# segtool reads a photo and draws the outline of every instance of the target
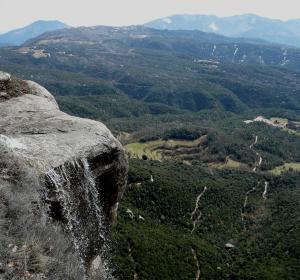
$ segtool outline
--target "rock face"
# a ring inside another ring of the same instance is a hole
[[[67,273],[72,274],[72,279],[83,279],[85,274],[89,278],[102,279],[108,279],[112,278],[109,271],[106,242],[109,224],[114,220],[118,203],[122,196],[126,184],[127,164],[122,146],[104,125],[95,121],[73,117],[61,112],[53,96],[41,86],[31,81],[22,81],[0,71],[0,132],[0,232],[6,232],[10,240],[3,241],[0,234],[0,247],[13,246],[14,250],[7,249],[7,260],[0,259],[0,263],[12,263],[0,269],[6,278],[11,280],[14,274],[30,274],[35,277],[40,274],[47,279],[70,279]],[[38,272],[22,266],[16,259],[15,254],[21,254],[21,249],[28,252],[28,259],[34,253],[40,261],[42,269]],[[7,223],[11,223],[17,227],[24,212],[27,216],[26,227],[38,228],[36,233],[29,231],[36,239],[33,246],[32,236],[26,232],[13,232],[7,227]],[[44,268],[52,265],[57,270],[58,266],[53,265],[58,261],[52,253],[56,250],[60,258],[69,259],[60,269],[61,276],[54,277],[54,272]],[[12,209],[11,195],[15,197],[22,196],[22,209],[15,205],[16,209]],[[59,249],[56,238],[63,240],[67,243]],[[53,233],[45,243],[43,233],[47,227],[47,234]],[[9,218],[11,212],[16,213],[17,218]],[[23,247],[19,248],[16,242],[16,237]],[[72,273],[66,266],[73,266]]]

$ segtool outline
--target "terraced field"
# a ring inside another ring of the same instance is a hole
[[[203,136],[193,141],[183,140],[158,140],[141,143],[142,142],[131,143],[125,146],[125,148],[130,158],[143,159],[147,159],[161,161],[165,159],[172,159],[180,161],[188,165],[192,165],[192,161],[187,158],[193,155],[197,155],[198,149],[200,149],[202,143],[206,136]],[[249,169],[246,164],[239,162],[227,157],[226,162],[212,162],[204,165],[208,166],[207,167],[219,169]]]
[[[162,159],[170,157],[166,151],[174,150],[182,148],[195,148],[199,146],[203,140],[204,136],[200,138],[193,141],[183,140],[159,140],[151,141],[143,143],[139,142],[126,145],[125,148],[129,155],[129,157],[140,159],[147,157],[148,159],[161,161]]]
[[[247,167],[246,165],[237,161],[233,160],[229,158],[228,157],[225,163],[214,163],[207,165],[212,168],[223,169],[238,169],[242,168],[246,169]]]

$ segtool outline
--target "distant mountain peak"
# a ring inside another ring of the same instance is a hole
[[[57,20],[38,20],[24,27],[10,31],[4,34],[0,35],[0,46],[5,46],[14,45],[18,46],[24,43],[28,40],[38,36],[46,32],[57,30],[71,27],[64,23]]]

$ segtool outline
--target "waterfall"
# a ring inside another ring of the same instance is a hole
[[[112,275],[108,254],[109,250],[107,236],[107,228],[105,219],[102,208],[102,202],[99,194],[99,190],[86,158],[78,160],[74,160],[54,169],[52,169],[46,174],[46,178],[48,191],[46,201],[50,204],[49,209],[52,214],[52,219],[60,220],[66,225],[66,229],[71,235],[74,247],[78,253],[87,272],[87,279],[92,279],[93,270],[101,271],[101,279],[110,280],[115,278]]]

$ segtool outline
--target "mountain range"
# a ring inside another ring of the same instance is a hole
[[[212,15],[175,15],[168,17],[155,20],[145,24],[147,26],[152,28],[174,30],[200,30],[206,32],[211,32],[226,36],[233,37],[258,38],[271,42],[287,45],[291,45],[300,47],[300,19],[284,21],[262,17],[252,14],[243,14],[245,15],[240,15],[228,17],[219,17]]]
[[[299,73],[294,71],[300,67],[300,51],[296,48],[287,48],[251,39],[230,38],[219,35],[197,31],[180,31],[158,30],[140,26],[125,27],[121,28],[99,26],[97,27],[83,27],[59,30],[45,33],[29,41],[21,47],[11,48],[2,48],[0,52],[0,65],[10,67],[6,70],[15,73],[15,67],[24,69],[16,74],[32,73],[37,81],[46,86],[55,94],[67,96],[65,100],[70,110],[81,110],[82,116],[99,118],[112,116],[137,115],[152,112],[159,115],[162,111],[171,113],[177,110],[199,111],[205,109],[219,109],[235,112],[251,108],[284,108],[298,111],[300,107],[300,99],[298,93],[300,86]],[[101,99],[114,92],[114,98],[118,99],[117,104],[110,106],[103,111],[96,108],[93,96]],[[87,86],[89,90],[84,99],[86,106],[74,104],[69,95],[78,96],[87,91]],[[56,75],[62,71],[67,71],[68,75],[58,83]],[[79,74],[84,75],[80,79]]]
[[[258,39],[279,44],[300,47],[300,19],[291,20],[285,21],[258,16],[254,14],[247,14],[228,17],[218,17],[214,15],[189,15],[183,14],[181,15],[175,15],[151,21],[145,24],[146,27],[158,29],[177,30],[197,30],[210,33],[214,33],[229,37],[234,37]],[[55,20],[49,21],[43,20],[39,20],[27,26],[10,31],[4,34],[0,34],[0,46],[17,46],[22,44],[28,40],[47,32],[70,27],[62,22]]]
[[[40,35],[45,32],[61,29],[66,28],[70,27],[69,26],[59,21],[53,20],[55,21],[49,21],[39,20],[27,26],[17,29],[8,32],[0,35],[0,46],[17,46],[22,44],[28,40],[35,37]]]

